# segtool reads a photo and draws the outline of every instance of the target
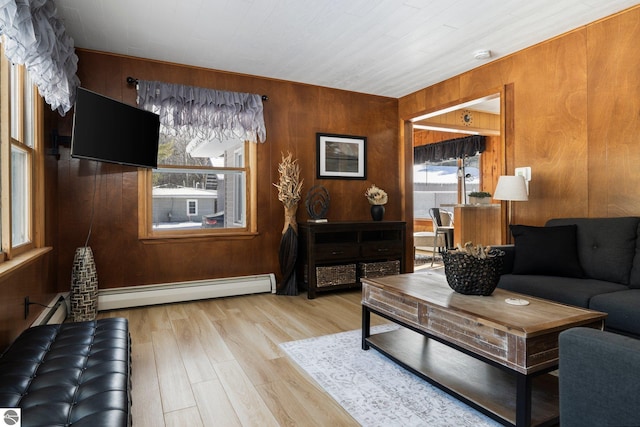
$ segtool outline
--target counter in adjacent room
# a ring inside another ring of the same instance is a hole
[[[501,204],[478,204],[474,205],[462,204],[448,205],[454,209],[454,247],[459,243],[463,245],[467,242],[471,241],[474,245],[480,244],[484,246],[491,245],[497,245],[502,243],[501,228]]]

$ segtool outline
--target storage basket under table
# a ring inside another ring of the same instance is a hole
[[[346,284],[352,284],[356,282],[356,264],[342,264],[344,265],[324,266],[316,267],[316,276],[317,286],[320,287],[332,286]]]
[[[492,249],[487,258],[482,259],[463,252],[446,251],[442,253],[445,269],[445,276],[450,287],[455,291],[462,294],[473,295],[482,295],[487,296],[491,294],[497,286],[502,271],[504,251]]]
[[[391,275],[396,275],[400,273],[400,260],[392,260],[394,261],[371,262],[367,262],[359,263],[360,271],[360,276],[367,278],[373,278]]]

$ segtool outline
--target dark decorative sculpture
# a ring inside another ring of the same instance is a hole
[[[309,216],[312,220],[317,220],[326,218],[326,214],[330,205],[330,197],[326,188],[321,185],[315,185],[308,191],[305,201],[306,209]]]

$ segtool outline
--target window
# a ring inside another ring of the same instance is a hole
[[[33,248],[42,246],[44,242],[36,241],[36,236],[42,236],[42,230],[36,230],[36,224],[43,228],[44,218],[36,219],[43,216],[43,195],[35,190],[43,187],[37,172],[41,167],[42,155],[40,151],[42,130],[42,107],[43,103],[23,66],[9,63],[3,52],[0,64],[0,89],[1,99],[0,110],[2,126],[0,126],[0,159],[2,166],[0,173],[0,191],[2,198],[2,205],[0,209],[2,252],[5,259],[10,259]]]
[[[250,168],[255,160],[256,144],[243,141],[209,141],[204,144],[198,144],[194,150],[187,139],[161,133],[158,158],[158,168],[153,170],[140,170],[141,183],[140,200],[140,217],[144,219],[141,223],[140,238],[173,238],[254,233],[255,227],[252,212],[255,212],[254,178]]]
[[[187,200],[187,216],[191,217],[197,215],[198,211],[198,202],[199,201],[191,199],[193,200]]]
[[[480,187],[480,163],[481,153],[464,159],[464,170],[465,178],[463,182],[464,188],[459,188],[458,173],[462,171],[462,160],[452,159],[439,162],[427,162],[422,164],[414,165],[414,218],[430,218],[429,209],[435,207],[439,207],[443,205],[453,205],[458,203],[458,191],[464,191],[467,196],[470,192],[477,191]]]

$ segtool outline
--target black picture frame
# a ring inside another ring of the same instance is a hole
[[[321,133],[317,133],[316,136],[317,147],[316,151],[317,179],[347,179],[366,180],[366,146],[367,138],[363,136],[357,136]]]

